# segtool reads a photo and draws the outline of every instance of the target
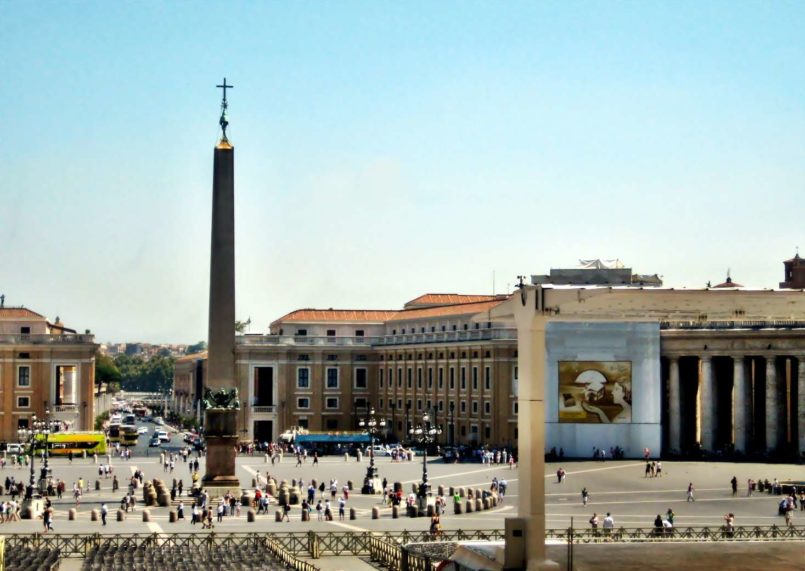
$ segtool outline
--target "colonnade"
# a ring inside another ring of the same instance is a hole
[[[805,354],[787,355],[761,353],[748,355],[671,355],[667,357],[668,445],[671,452],[683,452],[688,444],[683,437],[683,419],[695,422],[696,440],[703,451],[712,452],[731,444],[736,452],[747,453],[755,452],[770,453],[790,451],[805,452]],[[696,378],[690,373],[692,367],[687,367],[688,375],[681,378],[680,359],[697,359]],[[695,410],[688,410],[693,399],[682,394],[686,391],[696,391]],[[724,374],[726,358],[732,361],[731,374]],[[721,374],[717,376],[714,358],[719,360]]]

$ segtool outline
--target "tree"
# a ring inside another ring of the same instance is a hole
[[[189,355],[199,353],[205,351],[207,348],[207,343],[204,341],[200,341],[196,343],[187,347],[185,353]]]
[[[238,320],[235,321],[235,330],[237,334],[243,334],[251,323],[250,316],[246,321],[242,321]]]
[[[108,355],[97,353],[95,363],[95,380],[98,390],[103,382],[109,387],[115,384],[119,386],[121,379],[121,373],[114,360]]]

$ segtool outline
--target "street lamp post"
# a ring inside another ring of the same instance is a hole
[[[429,444],[433,443],[441,432],[441,428],[431,423],[431,419],[428,413],[424,413],[420,424],[408,430],[411,439],[419,443],[423,449],[423,466],[422,481],[419,487],[418,494],[419,504],[418,509],[419,515],[423,515],[426,511],[428,491],[429,487],[428,481],[427,460],[427,448]]]
[[[377,418],[375,410],[372,406],[368,412],[368,416],[364,419],[360,419],[358,424],[361,429],[367,431],[370,436],[370,450],[369,454],[370,462],[362,490],[362,494],[373,494],[377,492],[375,484],[378,474],[374,459],[374,448],[376,435],[385,430],[386,423],[385,419]]]
[[[450,416],[449,439],[449,443],[451,447],[454,446],[454,436],[455,430],[454,417],[455,403],[451,401],[449,405]]]

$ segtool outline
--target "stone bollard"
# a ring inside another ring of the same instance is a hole
[[[490,500],[492,498],[487,497],[485,498],[483,498],[482,503],[483,509],[486,510],[490,509],[491,505]]]
[[[99,514],[98,510],[94,509],[90,511],[90,517],[91,521],[96,522],[99,518]]]
[[[479,499],[483,498],[483,493],[481,489],[479,488],[478,487],[475,491],[474,498]]]
[[[241,506],[247,506],[251,505],[251,500],[250,496],[246,493],[244,492],[242,495],[240,500]]]
[[[377,507],[373,507],[372,510],[371,515],[371,519],[379,519],[379,510]]]
[[[482,509],[482,500],[478,497],[476,497],[475,501],[475,505],[474,507],[476,512],[480,512]]]
[[[491,499],[491,507],[496,507],[498,502],[497,496],[496,495],[492,495],[490,499]]]
[[[454,502],[454,514],[459,515],[462,513],[462,506],[460,502]]]
[[[252,488],[256,488],[257,486],[257,482],[255,478],[252,478],[251,482],[251,486]]]
[[[149,522],[151,521],[150,512],[147,508],[142,511],[142,521],[145,522]]]
[[[432,517],[434,515],[435,511],[434,505],[428,503],[426,513],[428,517]]]
[[[355,520],[357,519],[356,514],[356,509],[354,508],[350,508],[349,517],[350,520]]]
[[[5,488],[3,484],[0,484],[0,496],[4,495],[5,493]]]
[[[468,499],[466,502],[466,513],[468,513],[468,514],[473,512],[473,503],[471,499]]]
[[[169,513],[169,523],[176,523],[178,518],[176,510],[170,510]]]
[[[120,522],[124,521],[125,517],[125,513],[122,509],[118,509],[116,515],[116,521]]]
[[[70,521],[74,521],[76,517],[76,509],[72,508],[68,510],[68,520]]]
[[[282,520],[282,513],[280,510],[276,510],[278,511],[275,511],[275,522],[281,522]]]
[[[301,519],[304,523],[305,522],[310,520],[310,512],[306,509],[302,509],[301,512]]]
[[[255,510],[250,508],[247,512],[247,522],[251,523],[255,522],[256,516]]]
[[[353,482],[350,480],[348,480],[347,483],[348,489],[349,491],[353,491]]]
[[[445,489],[443,485],[439,485],[437,489],[438,491],[438,495],[440,496],[444,496],[445,492]]]
[[[455,488],[452,486],[450,486],[449,489],[449,494],[452,498],[455,494]]]
[[[464,498],[465,496],[465,488],[463,487],[458,488],[459,497]]]
[[[399,517],[399,513],[398,506],[394,505],[396,506],[392,506],[392,517],[393,519],[397,519]]]
[[[100,491],[101,489],[101,484],[100,480],[96,480],[95,483],[95,489],[96,491]]]

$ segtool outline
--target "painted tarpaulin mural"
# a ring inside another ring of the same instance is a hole
[[[562,361],[558,363],[559,423],[631,423],[632,389],[632,363],[628,361]]]

